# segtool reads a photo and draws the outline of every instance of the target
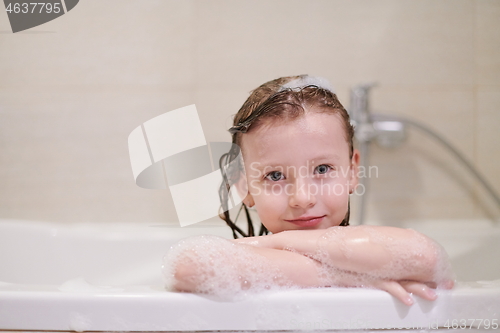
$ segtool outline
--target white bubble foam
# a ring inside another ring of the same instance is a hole
[[[216,236],[203,235],[185,239],[173,246],[165,256],[163,262],[163,271],[167,290],[179,290],[185,289],[186,283],[189,285],[188,290],[196,293],[209,294],[222,299],[234,299],[250,293],[254,293],[272,289],[289,288],[290,284],[283,276],[279,270],[275,267],[263,256],[256,253],[249,245],[237,244]]]

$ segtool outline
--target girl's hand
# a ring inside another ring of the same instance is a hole
[[[284,250],[291,250],[300,253],[305,254],[313,252],[316,250],[318,238],[322,236],[326,231],[322,229],[320,230],[294,231],[284,231],[279,233],[262,236],[248,237],[230,240],[235,243],[249,245],[257,247]]]
[[[402,302],[406,305],[410,306],[415,302],[411,296],[412,293],[424,299],[432,301],[436,299],[437,295],[434,290],[430,288],[425,284],[420,282],[412,281],[395,281],[382,280],[378,281],[374,281],[373,286],[374,288],[383,290],[387,292]]]
[[[258,247],[275,248],[273,240],[271,239],[272,235],[268,235],[264,236],[247,237],[235,239],[230,241],[234,243],[241,244],[249,245]]]
[[[416,295],[424,299],[432,301],[437,298],[437,294],[433,288],[435,288],[435,284],[430,283],[431,286],[425,283],[414,281],[393,281],[381,280],[373,282],[373,287],[379,289],[383,290],[387,292],[398,299],[405,304],[409,306],[413,304],[412,294]],[[445,289],[452,289],[454,284],[454,280],[449,280],[446,284],[442,286]]]

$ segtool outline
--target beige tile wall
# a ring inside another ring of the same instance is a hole
[[[284,75],[307,73],[329,77],[347,106],[349,89],[357,83],[375,81],[380,84],[373,92],[371,101],[374,111],[409,116],[426,123],[447,138],[468,157],[500,193],[500,2],[481,0],[412,1],[408,0],[355,1],[245,1],[83,0],[69,13],[55,20],[23,32],[12,34],[5,11],[0,11],[0,218],[30,219],[67,222],[90,221],[96,222],[113,221],[171,223],[177,219],[169,191],[140,189],[133,183],[127,148],[127,136],[134,128],[150,118],[179,107],[196,103],[208,141],[227,141],[230,137],[225,131],[249,91],[265,81]],[[393,224],[406,219],[499,217],[500,211],[494,207],[474,180],[445,150],[421,133],[410,131],[408,141],[394,150],[372,146],[371,163],[379,168],[378,178],[371,179],[368,219]],[[354,218],[358,214],[353,200]]]

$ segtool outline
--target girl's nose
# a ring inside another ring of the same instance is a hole
[[[308,208],[314,206],[316,202],[316,193],[313,185],[308,182],[306,178],[297,178],[293,185],[293,189],[292,193],[289,193],[289,205],[292,207]]]

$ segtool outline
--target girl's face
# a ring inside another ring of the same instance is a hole
[[[270,119],[242,136],[242,146],[248,192],[245,203],[250,206],[254,205],[263,224],[273,233],[289,230],[306,229],[322,229],[339,225],[347,214],[349,195],[357,184],[357,170],[359,155],[356,150],[351,161],[349,157],[349,148],[339,115],[315,112],[313,108],[306,111],[305,115],[293,120],[278,123]]]

